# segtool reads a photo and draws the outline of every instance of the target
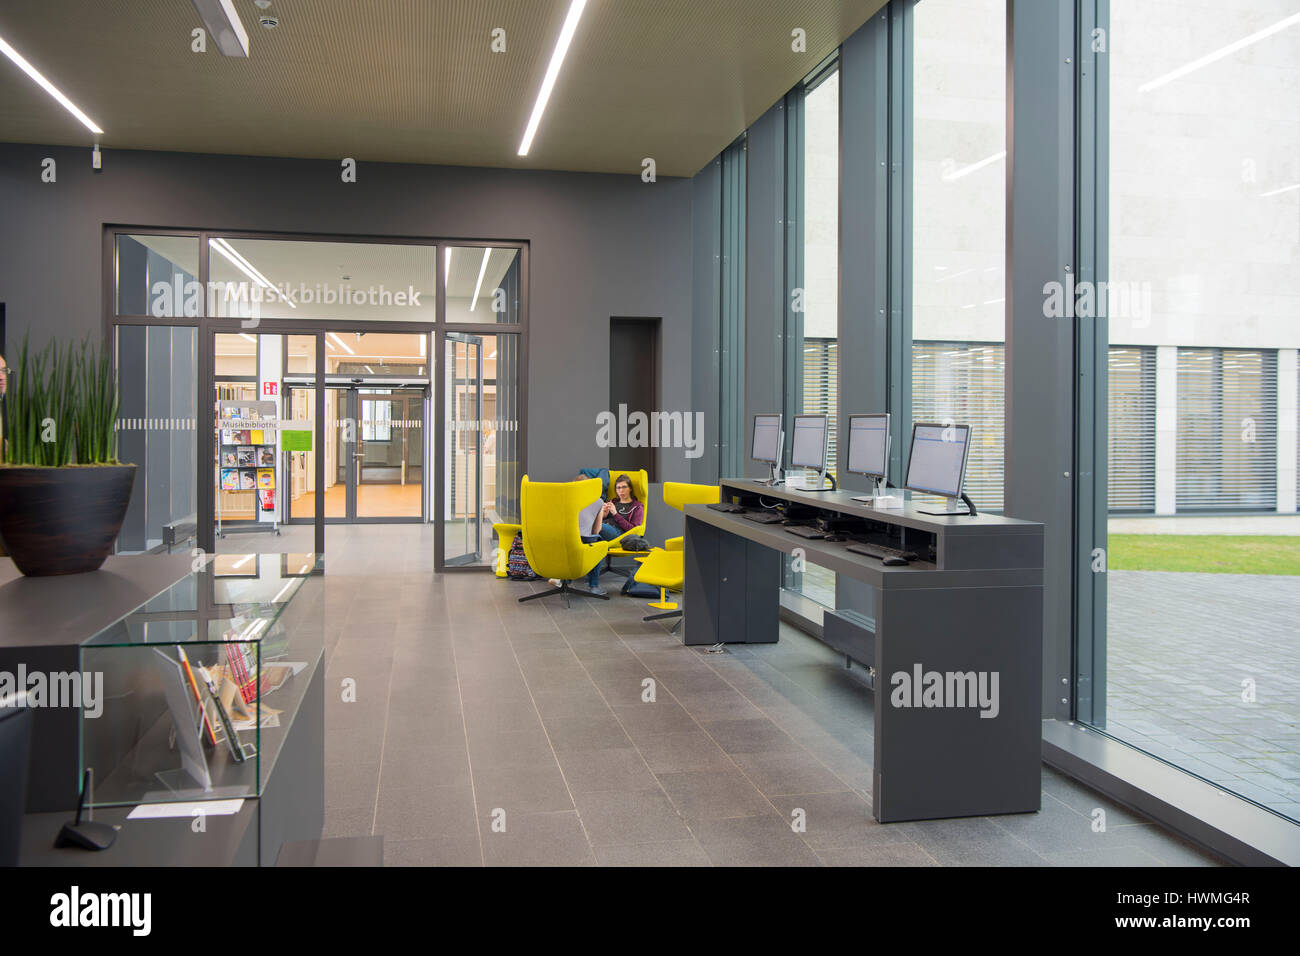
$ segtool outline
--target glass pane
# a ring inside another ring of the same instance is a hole
[[[285,390],[283,378],[283,336],[274,334],[223,333],[214,335],[215,399],[214,407],[216,455],[213,480],[216,550],[220,553],[243,552],[277,553],[310,551],[314,544],[313,523],[285,526],[285,485],[301,487],[311,469],[309,452],[292,452],[286,448],[286,427],[300,411]],[[294,505],[294,516],[311,518],[311,514]],[[304,401],[301,411],[305,417],[311,401]]]
[[[520,322],[520,254],[517,248],[493,248],[460,246],[444,248],[444,276],[446,287],[446,322],[451,323],[491,323],[504,324]]]
[[[444,561],[450,564],[487,564],[490,558],[493,523],[518,523],[519,455],[519,393],[520,335],[455,336],[449,333],[445,345],[447,367],[445,388]]]
[[[837,69],[804,95],[803,191],[804,219],[802,233],[803,290],[793,315],[794,354],[797,367],[791,377],[794,394],[788,397],[792,411],[827,415],[828,435],[826,471],[836,473],[838,372],[839,138],[839,73]],[[835,607],[835,573],[808,563],[802,572],[794,572],[792,564],[786,576],[787,587],[824,606]],[[819,473],[791,467],[790,476],[799,479],[816,479]]]
[[[196,431],[197,329],[186,327],[146,326],[118,326],[117,331],[117,376],[120,398],[117,435],[119,460],[138,465],[132,497],[117,543],[119,552],[142,552],[167,544],[183,545],[196,529]]]
[[[1286,22],[1295,6],[1270,0],[1239,0],[1194,11],[1168,0],[1115,0],[1110,4],[1109,201],[1108,288],[1094,297],[1107,311],[1109,338],[1109,521],[1106,541],[1105,604],[1087,653],[1095,663],[1089,712],[1079,716],[1125,742],[1293,819],[1300,819],[1300,711],[1295,622],[1300,612],[1300,527],[1297,523],[1297,415],[1300,288],[1300,115],[1294,106],[1300,79],[1300,24]]]
[[[359,379],[368,379],[376,377],[431,378],[431,366],[427,356],[429,338],[427,334],[379,333],[361,331],[331,332],[325,334],[325,367],[327,376],[343,376]]]
[[[1002,374],[1005,313],[1006,0],[921,0],[914,8],[913,100],[912,355],[913,382],[910,409],[913,422],[969,423],[972,427],[965,487],[979,510],[997,512],[1003,508],[1004,466],[1004,380]],[[911,438],[907,425],[894,438],[904,443],[904,458]]]
[[[358,393],[359,406],[357,468],[357,517],[422,517],[424,462],[424,389],[360,389]]]
[[[316,345],[317,337],[313,335],[288,335],[287,340],[287,363],[286,372],[296,376],[309,375],[314,379],[316,367]]]
[[[325,468],[324,509],[326,518],[346,518],[348,514],[347,489],[351,457],[355,452],[355,422],[351,417],[349,405],[349,389],[335,388],[325,388],[326,425],[325,430]]]
[[[313,450],[292,450],[285,453],[290,518],[314,521],[316,476]],[[295,432],[307,432],[295,444],[307,443],[314,449],[315,438],[316,408],[315,390],[310,388],[293,388],[288,390],[286,416]]]
[[[197,317],[203,314],[203,294],[198,282],[199,238],[178,236],[118,235],[116,242],[116,311],[120,315],[163,317]]]
[[[366,321],[435,321],[435,274],[436,248],[430,245],[414,245],[259,239],[214,238],[209,241],[209,264],[214,316],[286,319],[340,319]]]

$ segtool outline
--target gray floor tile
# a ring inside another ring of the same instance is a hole
[[[1046,861],[1022,842],[987,818],[964,818],[953,820],[941,820],[894,824],[907,837],[945,866],[1045,866]]]
[[[659,782],[681,815],[689,821],[770,814],[773,806],[740,771],[734,769],[689,771],[657,774]]]
[[[694,839],[667,842],[596,847],[595,852],[599,865],[617,867],[679,867],[712,866],[709,857]]]
[[[779,817],[774,814],[697,822],[691,826],[696,838],[715,866],[819,866],[822,862],[800,837]]]
[[[652,771],[657,774],[693,770],[715,770],[731,768],[734,764],[729,756],[701,729],[687,732],[640,736],[635,740],[635,746],[641,753]]]
[[[852,783],[837,776],[812,754],[799,751],[744,753],[731,754],[732,758],[760,790],[766,795],[799,794],[842,791],[852,789]]]
[[[481,817],[479,823],[485,861],[490,866],[564,866],[595,865],[595,857],[576,811],[523,814],[506,814],[504,830],[494,830],[492,816]]]
[[[789,752],[802,749],[792,738],[767,718],[759,719],[719,720],[701,721],[703,728],[727,753]]]
[[[478,867],[483,865],[478,835],[472,833],[433,839],[393,841],[386,839],[384,843],[384,865],[398,867]]]
[[[596,750],[568,751],[559,755],[559,764],[570,789],[576,794],[606,790],[633,790],[653,788],[657,785],[655,777],[648,768],[639,751],[632,747]]]
[[[380,790],[374,833],[393,841],[451,837],[473,832],[475,816],[470,788],[454,786],[397,790],[397,789]]]
[[[572,810],[574,805],[564,778],[558,766],[553,762],[545,765],[484,768],[474,767],[474,796],[480,815],[496,808],[503,808],[509,813],[555,812]]]
[[[913,842],[900,842],[842,848],[829,848],[819,849],[815,852],[826,866],[845,867],[932,867],[940,865],[927,853]]]
[[[690,831],[669,800],[659,788],[645,790],[589,792],[575,795],[578,811],[593,847],[671,841],[690,838]]]

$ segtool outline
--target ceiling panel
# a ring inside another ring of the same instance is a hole
[[[317,158],[640,173],[642,158],[653,157],[660,175],[692,175],[876,11],[884,0],[590,0],[528,158],[515,153],[569,4],[565,0],[273,0],[268,11],[281,20],[276,30],[259,28],[253,0],[233,0],[251,40],[248,59],[191,52],[191,31],[202,23],[189,0],[2,0],[0,33],[105,130],[102,147]],[[89,146],[90,133],[6,59],[0,59],[0,141]],[[491,30],[506,29],[506,52],[490,51]],[[807,51],[791,51],[791,30],[806,30]]]

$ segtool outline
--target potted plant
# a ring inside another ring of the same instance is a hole
[[[80,573],[98,569],[112,550],[130,499],[136,466],[116,461],[116,418],[119,400],[110,357],[83,340],[79,349],[54,342],[32,356],[25,338],[17,363],[9,367],[6,419],[0,468],[0,537],[19,570],[30,576]]]

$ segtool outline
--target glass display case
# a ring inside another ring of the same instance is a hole
[[[225,554],[200,558],[197,569],[89,639],[81,647],[81,674],[96,705],[81,709],[80,769],[94,772],[90,805],[104,807],[260,797],[324,655],[322,556],[308,554]]]

